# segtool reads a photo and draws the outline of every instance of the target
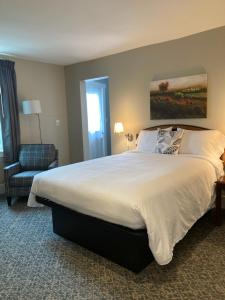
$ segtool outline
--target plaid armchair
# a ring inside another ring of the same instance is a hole
[[[19,161],[7,166],[4,168],[5,186],[7,201],[9,206],[11,206],[11,201],[12,197],[25,196],[29,195],[32,183],[34,176],[46,170],[54,168],[58,166],[58,152],[53,144],[24,144],[20,146]]]

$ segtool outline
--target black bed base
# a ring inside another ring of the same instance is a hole
[[[148,244],[148,238],[146,230],[133,230],[123,226],[117,225],[80,213],[76,212],[43,198],[37,197],[37,201],[52,208],[53,232],[80,245],[118,264],[123,266],[136,273],[144,269],[153,259],[153,257]]]

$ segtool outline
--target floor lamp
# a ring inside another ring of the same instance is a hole
[[[34,114],[37,115],[38,118],[39,130],[41,145],[42,143],[42,138],[40,122],[40,113],[42,112],[40,102],[39,100],[24,100],[22,103],[23,113],[26,115]]]

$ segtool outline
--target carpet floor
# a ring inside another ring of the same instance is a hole
[[[176,247],[173,260],[168,266],[160,266],[153,262],[143,271],[137,275],[79,246],[56,235],[52,232],[51,213],[48,208],[40,208],[36,209],[28,208],[24,200],[17,201],[11,208],[7,207],[6,202],[3,198],[0,202],[0,299],[19,299],[23,300],[40,299],[59,300],[68,299],[104,299],[108,300],[113,299],[135,299],[139,300],[150,299],[206,299],[214,299],[221,300],[225,299],[225,218],[222,226],[216,228],[212,223],[210,213],[202,218],[190,231],[187,235]]]

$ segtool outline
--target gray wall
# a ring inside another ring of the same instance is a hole
[[[59,151],[59,158],[60,164],[65,164],[69,163],[69,146],[68,135],[67,112],[67,105],[65,89],[65,84],[64,67],[56,65],[37,62],[18,59],[11,59],[15,61],[15,65],[17,80],[17,87],[20,110],[21,143],[39,143],[40,141],[38,123],[38,118],[34,115],[23,115],[21,109],[21,103],[23,99],[39,99],[41,103],[42,111],[40,115],[43,143],[53,143]],[[60,125],[56,127],[56,120],[60,120]]]
[[[80,81],[86,79],[104,76],[109,76],[109,89],[110,107],[111,129],[116,121],[123,121],[126,130],[134,134],[142,128],[163,123],[169,123],[171,120],[155,121],[150,120],[149,89],[150,81],[154,79],[161,79],[202,73],[206,72],[208,75],[208,119],[180,120],[179,121],[184,123],[198,125],[210,128],[217,128],[225,132],[225,26],[221,28],[205,32],[188,37],[168,42],[144,47],[118,54],[87,62],[72,65],[65,67],[66,85],[66,89],[68,105],[69,135],[71,155],[72,161],[81,161],[83,157],[82,146],[81,112],[80,97]],[[124,138],[112,135],[112,153],[117,153],[126,149]],[[173,122],[177,122],[178,120],[172,120]]]
[[[67,123],[67,107],[65,87],[64,67],[55,65],[12,58],[11,60],[15,61],[15,66],[17,78],[17,87],[20,110],[21,143],[40,143],[37,118],[35,115],[26,116],[21,113],[21,102],[23,98],[32,99],[39,99],[42,107],[42,114],[40,114],[43,143],[51,143],[55,144],[59,151],[59,156],[60,164],[66,164],[70,162],[69,155],[68,128]],[[3,174],[3,158],[0,158],[0,192],[3,190],[1,185],[4,181]],[[60,126],[56,126],[56,120],[60,120]]]

